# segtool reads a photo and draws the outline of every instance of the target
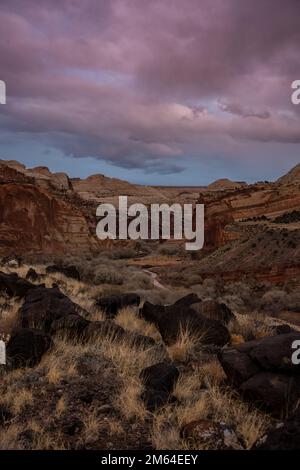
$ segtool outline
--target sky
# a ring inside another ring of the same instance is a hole
[[[71,177],[102,173],[141,184],[174,185],[202,185],[224,177],[241,181],[274,180],[300,162],[300,107],[291,103],[291,83],[300,78],[300,0],[294,0],[80,0],[0,0],[0,79],[6,82],[7,91],[6,104],[0,106],[0,158],[18,160],[29,167],[43,165],[54,171],[66,171]]]

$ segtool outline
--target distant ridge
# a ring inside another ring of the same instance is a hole
[[[296,166],[291,169],[288,173],[281,177],[277,180],[277,183],[282,184],[291,184],[300,182],[300,164],[297,164]]]
[[[224,179],[219,179],[208,185],[207,188],[209,190],[220,190],[233,189],[237,189],[247,185],[246,183],[242,182],[238,182],[232,181],[226,178],[222,178]]]

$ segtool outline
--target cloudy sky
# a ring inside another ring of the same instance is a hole
[[[291,104],[291,82],[300,78],[300,0],[84,0],[0,0],[0,78],[7,83],[7,105],[0,105],[0,158],[17,159],[29,166],[46,165],[53,171],[66,171],[72,176],[84,176],[98,172],[142,183],[176,185],[200,185],[221,177],[243,180],[275,179],[300,161],[300,106]]]

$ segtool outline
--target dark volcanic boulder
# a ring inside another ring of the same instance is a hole
[[[53,343],[50,336],[41,331],[32,329],[21,329],[12,335],[7,345],[6,352],[8,365],[13,368],[29,366],[31,367],[39,363],[42,357],[53,345]]]
[[[111,338],[112,340],[121,339],[125,336],[125,331],[123,328],[112,321],[108,320],[103,321],[98,321],[90,322],[86,327],[82,333],[82,341],[94,341],[98,339],[98,338],[107,337]]]
[[[179,371],[173,364],[166,362],[162,362],[146,368],[141,371],[140,376],[145,388],[142,397],[148,410],[152,411],[164,405],[169,401],[172,400],[171,394],[176,383],[179,377]]]
[[[221,322],[226,325],[231,321],[235,320],[235,316],[229,307],[227,307],[224,303],[220,303],[214,300],[207,300],[200,303],[199,309],[199,313],[208,318],[216,320]]]
[[[51,324],[50,333],[52,334],[56,334],[58,333],[70,339],[77,339],[81,338],[85,330],[91,322],[87,320],[81,316],[77,314],[69,314],[53,321]]]
[[[22,298],[26,295],[28,291],[36,287],[36,286],[26,280],[21,278],[15,273],[7,274],[3,272],[0,272],[0,292],[5,292],[8,296],[12,297],[14,296]]]
[[[283,334],[276,336],[272,336],[240,344],[236,348],[238,351],[246,353],[260,367],[265,370],[275,371],[290,372],[300,374],[300,367],[292,363],[292,356],[293,350],[292,345],[294,341],[300,341],[300,332],[298,333],[293,333]]]
[[[165,344],[170,345],[176,342],[182,331],[187,331],[195,337],[198,337],[201,342],[205,344],[212,344],[218,346],[224,346],[230,339],[230,335],[226,327],[220,322],[203,316],[191,308],[176,304],[164,307],[146,302],[140,310],[140,316],[151,323],[155,324],[159,331]]]
[[[274,325],[273,328],[274,333],[278,335],[291,333],[295,333],[298,331],[290,327],[290,325],[286,324],[281,324],[279,325]]]
[[[23,328],[37,328],[47,332],[51,332],[51,327],[53,322],[69,315],[76,315],[80,313],[88,314],[60,291],[57,287],[49,288],[38,286],[28,292],[26,296],[23,304],[19,311],[20,322]]]
[[[115,295],[100,298],[96,300],[96,304],[106,315],[106,317],[112,319],[116,317],[118,310],[124,308],[128,306],[139,306],[140,302],[140,296],[134,293],[129,293],[125,294]]]
[[[139,316],[148,322],[155,325],[157,328],[159,323],[159,319],[163,317],[164,316],[166,311],[166,307],[164,306],[159,305],[155,305],[147,301],[146,301],[141,309],[139,309]]]
[[[175,305],[188,307],[191,305],[201,302],[201,299],[195,293],[191,293],[179,299],[175,302],[174,306]]]
[[[90,341],[95,341],[100,338],[108,338],[114,341],[115,340],[124,341],[125,344],[138,348],[142,349],[146,349],[154,347],[160,347],[153,338],[139,334],[135,332],[127,331],[125,330],[114,322],[110,320],[101,321],[87,322],[88,324],[80,333],[80,337],[83,342]]]
[[[299,451],[300,447],[300,408],[293,415],[289,417],[286,421],[270,431],[256,442],[252,449],[257,450],[292,450]]]
[[[77,268],[73,265],[51,265],[46,267],[46,273],[56,273],[56,272],[64,274],[67,277],[80,281],[80,274]]]
[[[296,377],[268,372],[260,372],[244,382],[240,385],[240,390],[246,398],[252,401],[259,407],[261,407],[271,412],[275,415],[280,416],[283,410],[287,411],[291,410],[300,398],[300,377]]]
[[[26,276],[25,276],[27,280],[36,281],[38,281],[40,277],[40,276],[33,268],[29,268],[29,270],[27,272]]]
[[[143,369],[140,374],[140,378],[142,379],[143,383],[146,388],[163,389],[171,393],[175,384],[177,381],[179,376],[179,372],[177,368],[172,364],[168,362],[161,362]]]
[[[247,354],[239,351],[235,348],[226,348],[218,353],[218,358],[222,366],[224,371],[229,379],[233,384],[238,386],[247,380],[260,371],[259,367],[257,366]]]
[[[261,339],[247,342],[239,345],[234,348],[225,348],[218,354],[218,358],[228,378],[238,389],[242,393],[244,397],[252,401],[257,405],[264,408],[277,416],[284,412],[290,412],[300,398],[300,366],[292,363],[293,345],[294,341],[300,340],[300,333],[290,333],[277,336],[266,337]]]
[[[175,403],[176,401],[176,397],[175,397],[165,390],[147,389],[142,393],[141,397],[143,401],[145,404],[147,410],[153,412],[158,409],[162,407],[168,403]]]

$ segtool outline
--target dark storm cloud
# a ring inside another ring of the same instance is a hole
[[[290,83],[299,76],[300,6],[299,0],[226,0],[129,0],[95,1],[63,0],[59,2],[46,0],[11,0],[0,2],[0,78],[6,80],[8,88],[8,103],[5,109],[1,108],[0,121],[1,127],[15,134],[15,139],[22,139],[25,135],[46,136],[53,146],[73,156],[92,156],[125,168],[143,168],[148,172],[177,172],[183,170],[186,157],[209,159],[210,152],[221,155],[226,160],[229,150],[242,142],[250,142],[257,145],[257,160],[261,161],[261,144],[265,142],[300,144],[300,117],[290,102]],[[234,158],[239,160],[241,154],[235,153]]]

